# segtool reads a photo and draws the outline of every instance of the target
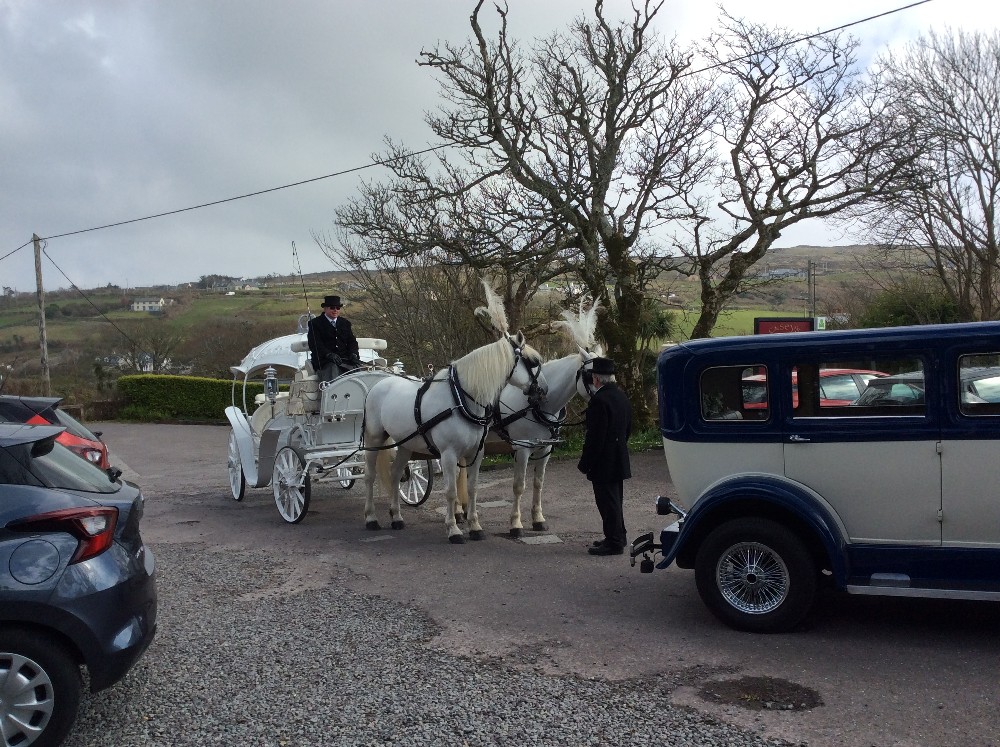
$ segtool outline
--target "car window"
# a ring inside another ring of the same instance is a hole
[[[1000,353],[991,354],[962,356],[959,358],[960,410],[964,415],[1000,415]]]
[[[0,484],[22,484],[95,493],[116,493],[120,488],[120,484],[110,480],[107,472],[82,459],[65,447],[50,438],[36,442],[0,448]]]
[[[755,365],[714,367],[705,370],[700,377],[700,398],[702,418],[707,421],[756,420],[767,419],[769,415],[767,371],[764,366]]]
[[[794,412],[795,417],[852,417],[898,415],[921,415],[924,411],[923,365],[920,361],[912,358],[877,358],[857,360],[827,360],[798,364],[795,368],[799,390]]]

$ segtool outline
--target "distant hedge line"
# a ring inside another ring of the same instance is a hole
[[[178,420],[225,421],[224,409],[232,404],[232,381],[199,377],[150,374],[120,376],[117,381],[117,389],[126,402],[119,415],[124,419],[148,421]],[[252,411],[254,397],[259,393],[263,393],[263,383],[247,382],[247,404]]]

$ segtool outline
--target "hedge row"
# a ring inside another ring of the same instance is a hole
[[[125,419],[148,420],[168,420],[183,419],[209,421],[225,421],[224,409],[232,404],[232,381],[199,377],[143,374],[122,376],[117,379],[117,388],[125,403],[120,415]],[[253,400],[257,393],[263,393],[263,384],[259,382],[248,382],[246,395],[249,408],[253,410]],[[237,391],[237,397],[241,396],[242,384]]]

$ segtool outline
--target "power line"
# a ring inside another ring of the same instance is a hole
[[[421,150],[399,155],[393,158],[375,160],[371,163],[324,175],[231,197],[140,217],[44,237],[43,241],[87,233],[178,214],[258,196],[368,169],[377,166],[384,166],[405,158],[421,155],[443,149],[457,146],[451,143],[444,143]],[[846,29],[897,13],[931,2],[931,0],[918,0],[913,3],[822,31],[815,32],[754,53],[722,62],[703,68],[683,73],[680,77],[701,73],[763,53],[767,53],[811,39]],[[0,257],[0,262],[16,253],[33,242],[29,241],[17,248]]]

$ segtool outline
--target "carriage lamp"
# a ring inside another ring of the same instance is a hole
[[[270,366],[265,369],[265,378],[264,383],[265,395],[271,404],[273,405],[277,397],[278,391],[278,384],[276,376],[277,370]]]
[[[403,362],[398,358],[392,365],[392,371],[396,374],[402,374],[404,370],[404,366]]]

